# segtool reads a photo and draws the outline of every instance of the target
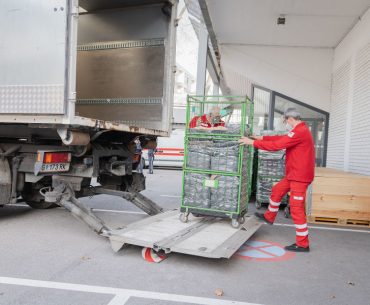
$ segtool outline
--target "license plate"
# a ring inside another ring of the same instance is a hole
[[[40,172],[64,172],[69,171],[70,163],[54,163],[50,164],[42,164]]]

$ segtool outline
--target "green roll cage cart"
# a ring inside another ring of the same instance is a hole
[[[252,101],[245,96],[188,96],[187,100],[183,175],[182,186],[182,198],[180,220],[187,223],[190,212],[195,216],[206,216],[226,218],[231,219],[231,225],[236,228],[245,221],[244,216],[247,212],[251,191],[254,147],[241,145],[237,142],[241,137],[253,134],[253,120],[254,106]]]

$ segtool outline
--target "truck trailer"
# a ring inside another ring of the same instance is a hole
[[[184,240],[185,229],[189,236],[211,224],[208,220],[196,220],[183,229],[181,222],[173,222],[173,213],[164,213],[161,207],[140,193],[145,187],[145,176],[136,170],[141,158],[141,149],[156,148],[157,137],[169,136],[171,128],[175,66],[175,56],[177,13],[177,0],[18,0],[1,2],[0,19],[0,206],[24,201],[33,208],[44,209],[61,206],[83,221],[99,234],[109,237],[114,250],[118,250],[126,242],[171,252],[168,242],[162,248],[156,240],[149,242],[145,234],[138,242],[131,237],[127,238],[124,231],[112,230],[77,199],[102,193],[125,198],[150,215],[167,219],[166,227],[158,238],[172,241],[172,245]],[[257,229],[258,225],[249,223],[254,229],[237,238],[238,243],[232,243],[235,249]],[[155,218],[133,225],[151,230],[147,223],[158,223]],[[91,187],[91,178],[96,179],[100,186]],[[240,230],[228,234],[227,240]]]
[[[134,172],[140,161],[140,149],[155,147],[157,136],[169,136],[170,129],[175,67],[176,1],[137,0],[133,1],[87,0],[44,0],[36,1],[19,0],[15,1],[3,1],[0,13],[0,148],[1,159],[0,205],[16,202],[20,196],[33,208],[49,208],[54,206],[52,189],[63,182],[78,197],[88,195],[91,177],[95,177],[101,185],[101,188],[135,194],[145,188],[144,175]]]

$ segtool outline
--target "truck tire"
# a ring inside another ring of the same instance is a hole
[[[23,199],[26,203],[26,204],[35,209],[47,209],[54,208],[58,207],[58,205],[54,203],[45,202],[44,198],[42,197],[37,188],[33,188],[33,184],[29,183],[26,183],[21,193]]]
[[[26,204],[30,206],[31,208],[36,209],[49,209],[58,207],[58,205],[54,203],[45,202],[44,200],[43,200],[39,202],[31,201],[26,201],[25,199]]]

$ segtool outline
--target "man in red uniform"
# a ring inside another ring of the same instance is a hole
[[[284,248],[289,251],[302,252],[309,252],[309,247],[308,230],[305,211],[305,200],[307,187],[310,185],[314,178],[315,156],[314,142],[310,131],[306,124],[302,122],[299,112],[294,108],[289,108],[284,114],[284,120],[287,125],[287,129],[291,131],[286,135],[280,136],[268,136],[258,137],[254,136],[250,139],[245,137],[239,140],[240,143],[246,145],[252,145],[257,148],[269,151],[276,151],[286,149],[286,176],[272,188],[268,210],[264,213],[255,213],[256,216],[269,224],[273,224],[279,210],[279,206],[283,197],[290,191],[290,208],[291,214],[296,230],[296,243]]]
[[[202,128],[223,127],[225,126],[225,122],[221,120],[220,109],[221,108],[215,107],[214,106],[208,114],[204,114],[201,116],[196,116],[191,120],[189,124],[189,128]]]

